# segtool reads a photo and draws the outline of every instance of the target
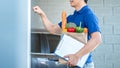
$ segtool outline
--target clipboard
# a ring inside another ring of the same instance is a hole
[[[65,59],[63,60],[68,60],[68,58],[65,58],[64,57],[65,55],[77,53],[75,52],[79,51],[83,46],[84,48],[84,44],[86,43],[81,42],[76,39],[65,33],[66,34],[62,34],[62,37],[54,53],[60,57],[61,57]],[[85,55],[81,58],[79,60],[77,64],[77,66],[82,67],[83,67],[89,55],[89,53]]]

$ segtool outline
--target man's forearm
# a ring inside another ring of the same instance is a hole
[[[48,31],[51,31],[53,24],[50,22],[45,14],[41,14],[43,15],[40,15],[42,20],[45,27]]]
[[[81,57],[95,49],[101,42],[101,34],[99,32],[95,32],[97,33],[94,33],[93,37],[86,43],[88,44],[85,44],[85,46],[75,54],[76,56],[81,58]]]
[[[48,31],[52,34],[61,34],[62,30],[61,29],[58,25],[59,24],[54,24],[50,21],[49,20],[45,14],[41,14],[43,15],[40,15],[42,19],[44,25],[47,30]]]

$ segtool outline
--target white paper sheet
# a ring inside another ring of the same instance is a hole
[[[65,34],[64,34],[58,45],[56,49],[55,54],[63,58],[64,58],[64,56],[69,54],[73,54],[80,50],[84,45],[84,44],[79,41],[78,41],[75,39]],[[83,67],[89,55],[89,53],[85,55],[80,59],[79,60],[77,64],[77,66],[82,67]],[[67,58],[64,59],[69,60]]]

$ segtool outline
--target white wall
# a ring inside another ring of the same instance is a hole
[[[61,14],[64,9],[67,13],[67,15],[68,15],[74,11],[74,8],[71,8],[69,4],[69,1],[67,0],[32,0],[31,5],[32,3],[32,7],[36,5],[40,6],[42,10],[46,13],[47,16],[50,21],[57,24],[58,23],[61,21]],[[44,28],[44,27],[41,20],[40,16],[39,16],[32,11],[31,15],[32,15],[31,21],[32,23],[32,27],[33,29],[37,29]]]

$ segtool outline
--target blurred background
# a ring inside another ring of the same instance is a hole
[[[30,49],[31,51],[30,44],[30,31],[31,29],[35,29],[39,30],[40,29],[44,29],[42,22],[39,16],[33,12],[31,8],[36,5],[39,5],[47,15],[50,20],[54,23],[59,23],[61,20],[61,13],[63,10],[67,11],[67,15],[71,14],[74,10],[74,9],[70,7],[69,2],[69,0],[31,0],[30,2],[26,0],[11,0],[13,1],[7,0],[2,0],[4,1],[0,1],[0,68],[29,68],[30,60]],[[120,14],[120,1],[118,0],[89,0],[88,3],[88,4],[99,18],[99,24],[100,24],[103,41],[102,44],[93,51],[93,57],[95,64],[95,68],[119,68],[120,66],[120,58],[119,60],[120,54],[120,41],[119,43],[120,37]],[[29,12],[28,14],[29,11],[31,15],[30,23],[28,20],[29,16],[28,17]],[[30,8],[28,7],[31,6]]]
[[[118,0],[89,0],[88,3],[88,4],[98,17],[99,19],[99,24],[101,28],[101,30],[103,41],[101,45],[96,49],[93,52],[93,57],[95,64],[95,68],[119,68],[120,66],[120,58],[119,60],[120,54],[120,41],[119,43],[120,37],[120,18],[119,20],[120,16],[120,3],[119,5],[120,1]],[[69,0],[65,1],[67,0],[58,0],[60,1],[54,0],[32,0],[31,5],[33,6],[37,5],[41,7],[45,12],[50,20],[54,23],[59,23],[61,20],[61,13],[64,9],[67,13],[67,15],[72,14],[74,10],[74,9],[70,7],[69,2]],[[32,20],[31,18],[32,29],[39,29],[44,28],[42,23],[40,22],[42,22],[39,17],[39,16],[33,13],[33,10],[32,12],[31,16]]]
[[[120,39],[120,18],[119,20],[120,16],[120,3],[119,5],[120,1],[118,0],[88,0],[88,4],[92,9],[98,17],[99,19],[99,24],[101,28],[101,30],[103,41],[101,45],[96,49],[93,52],[93,57],[95,64],[95,68],[119,68],[120,66],[120,58],[119,60],[120,54],[120,41],[119,43]],[[56,0],[32,0],[31,3],[32,7],[33,6],[37,5],[40,6],[47,15],[50,20],[54,23],[59,23],[61,20],[61,13],[64,9],[67,13],[67,15],[72,14],[74,11],[74,9],[70,7],[69,2],[69,0],[65,1],[67,0],[58,0],[60,1]],[[39,29],[44,28],[42,23],[39,23],[43,21],[41,21],[39,16],[37,15],[32,11],[31,13],[33,14],[31,14],[32,20],[31,18],[32,29]]]

